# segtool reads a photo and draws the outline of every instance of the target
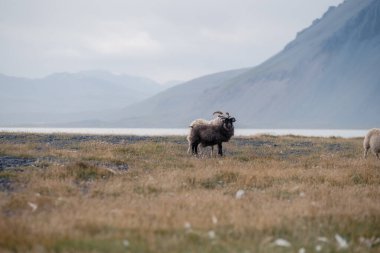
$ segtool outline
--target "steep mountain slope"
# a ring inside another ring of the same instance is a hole
[[[60,73],[51,75],[41,79],[29,79],[12,77],[0,75],[0,124],[7,125],[24,123],[28,124],[47,123],[55,123],[73,121],[95,118],[105,118],[106,112],[111,110],[123,108],[127,105],[138,101],[144,99],[157,93],[163,89],[160,85],[146,78],[136,77],[125,75],[116,75],[103,71],[86,71],[72,74],[68,73]]]
[[[310,27],[297,34],[296,39],[288,44],[282,51],[257,67],[220,73],[196,79],[163,92],[138,104],[125,108],[125,118],[116,124],[122,126],[184,127],[193,119],[199,117],[210,117],[214,110],[226,110],[236,116],[239,127],[286,128],[365,128],[380,126],[380,57],[380,0],[347,0],[337,7],[331,7],[321,18],[314,21]]]

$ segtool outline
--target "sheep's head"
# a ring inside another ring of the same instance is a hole
[[[233,123],[234,122],[236,121],[234,117],[230,117],[232,118],[226,118],[225,117],[223,126],[226,130],[230,130],[234,128]]]
[[[219,112],[215,112],[214,114],[216,113],[220,114],[218,116],[223,122],[223,127],[227,130],[232,130],[234,128],[233,124],[236,120],[235,118],[230,116],[228,112],[225,113],[225,114],[218,111]]]

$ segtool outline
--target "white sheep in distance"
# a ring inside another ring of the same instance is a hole
[[[363,143],[364,151],[364,158],[366,158],[369,150],[370,149],[375,156],[380,160],[379,153],[380,155],[380,129],[371,129],[367,134],[364,139]]]
[[[211,124],[215,125],[223,123],[222,122],[222,118],[221,120],[220,116],[223,116],[223,112],[219,111],[217,111],[213,113],[214,116],[217,115],[217,117],[209,121],[204,119],[197,119],[191,122],[192,123],[188,126],[191,128],[196,125],[207,124]],[[228,112],[227,114],[229,115]]]
[[[234,128],[233,123],[237,119],[230,117],[229,113],[223,113],[218,111],[213,114],[218,114],[218,118],[209,121],[202,119],[198,119],[193,121],[190,125],[190,131],[187,139],[189,143],[189,147],[188,152],[192,151],[192,154],[198,155],[198,146],[200,143],[203,147],[210,146],[212,147],[212,154],[213,152],[213,146],[218,144],[218,153],[221,157],[223,155],[222,148],[222,142],[227,142],[234,134]]]

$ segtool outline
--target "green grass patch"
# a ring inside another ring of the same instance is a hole
[[[112,172],[107,170],[85,162],[76,162],[76,163],[66,166],[62,171],[60,176],[63,178],[72,177],[79,181],[87,181],[94,180],[107,179],[115,175]]]
[[[229,184],[234,183],[237,181],[239,177],[239,173],[235,172],[227,171],[223,171],[225,172],[220,172],[213,176],[213,177],[200,180],[200,184],[203,188],[210,189],[214,189],[218,187],[223,187]]]

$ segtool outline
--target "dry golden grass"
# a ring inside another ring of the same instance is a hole
[[[33,166],[0,170],[0,182],[9,182],[11,187],[0,189],[0,252],[297,252],[303,248],[307,252],[347,252],[380,252],[380,245],[375,240],[380,237],[380,162],[372,156],[366,160],[362,159],[362,139],[284,137],[263,136],[247,138],[235,138],[225,145],[226,156],[222,158],[210,158],[207,152],[199,159],[186,154],[187,144],[184,137],[163,137],[140,139],[118,137],[106,138],[85,138],[80,140],[72,135],[24,135],[0,133],[0,156],[37,158]],[[341,248],[335,237],[337,233],[348,242],[348,248]],[[276,246],[275,240],[280,238],[288,241],[291,245],[287,247]],[[242,198],[235,198],[238,190],[245,190]]]

